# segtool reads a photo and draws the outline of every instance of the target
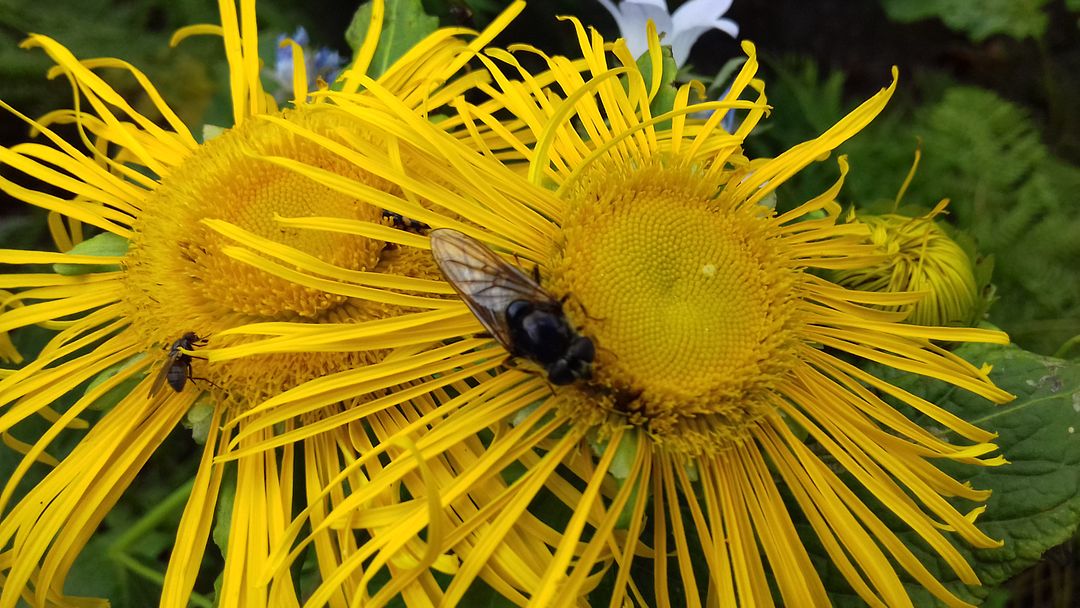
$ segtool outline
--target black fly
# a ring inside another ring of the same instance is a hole
[[[432,253],[443,275],[486,329],[513,356],[532,360],[544,368],[551,384],[562,385],[590,377],[595,351],[592,340],[579,334],[569,323],[563,312],[562,303],[543,290],[539,284],[520,269],[508,263],[483,244],[456,230],[443,228],[430,231]]]
[[[411,219],[400,214],[383,209],[382,212],[382,217],[390,221],[395,228],[416,234],[424,234],[430,230],[430,226],[425,223]]]
[[[470,6],[465,2],[460,0],[449,0],[447,10],[451,21],[456,25],[466,27],[475,30],[476,26],[474,19],[474,13]]]
[[[192,350],[197,347],[204,346],[207,342],[205,338],[200,338],[193,332],[186,332],[183,336],[175,341],[169,349],[167,360],[155,379],[149,391],[149,396],[153,397],[167,381],[170,387],[177,393],[182,391],[186,381],[190,380],[194,383],[191,364],[193,356],[182,351],[185,350]]]

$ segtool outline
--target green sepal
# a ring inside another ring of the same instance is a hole
[[[202,128],[202,144],[213,139],[225,132],[229,128],[210,124],[204,124]]]
[[[185,417],[184,426],[192,431],[192,438],[197,445],[205,445],[210,431],[213,418],[214,406],[209,395],[204,392],[190,408]]]
[[[213,541],[220,551],[223,557],[227,557],[227,553],[231,526],[231,520],[236,494],[237,475],[235,466],[227,466],[219,488],[215,517],[215,524],[211,534]]]
[[[614,449],[616,452],[608,469],[608,473],[615,481],[620,491],[627,481],[641,444],[639,432],[633,431],[624,434],[618,446],[612,446],[609,441],[600,441],[590,438],[589,444],[598,460],[609,449]],[[628,529],[631,523],[639,486],[635,485],[630,496],[624,506],[615,525],[616,529]]]
[[[670,46],[661,46],[662,60],[661,64],[662,72],[660,76],[660,85],[655,97],[651,100],[649,108],[650,112],[653,117],[673,110],[677,91],[675,81],[678,73],[678,69],[675,63]],[[651,90],[653,85],[652,61],[650,55],[647,51],[637,59],[637,67],[643,79],[646,90]],[[671,125],[669,120],[654,125],[656,130],[669,129]]]

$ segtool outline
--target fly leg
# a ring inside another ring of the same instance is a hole
[[[193,369],[191,365],[187,365],[186,372],[187,380],[189,381],[199,389],[199,385],[195,382],[197,380],[205,382],[211,386],[220,390],[225,390],[220,386],[206,378],[196,377],[193,374]],[[188,355],[189,357],[206,361],[206,357],[195,355]]]
[[[225,390],[221,386],[213,382],[206,378],[196,377],[193,375],[192,368],[189,366],[187,369],[187,380],[189,381],[198,388],[202,388],[195,382],[197,381],[201,381],[206,383],[215,388],[221,390]]]

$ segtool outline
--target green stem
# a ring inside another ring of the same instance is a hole
[[[153,530],[164,520],[183,507],[191,492],[194,482],[194,477],[175,490],[160,503],[132,525],[110,545],[107,552],[110,559],[136,574],[161,586],[164,584],[164,575],[156,569],[146,566],[125,552],[131,546]],[[213,603],[207,598],[193,591],[189,598],[189,603],[199,608],[213,608]]]
[[[1068,340],[1055,352],[1054,357],[1064,359],[1070,350],[1078,344],[1080,344],[1080,334],[1076,335]]]
[[[194,481],[194,477],[186,483],[175,490],[163,501],[136,522],[123,534],[116,539],[110,546],[110,553],[120,553],[148,533],[157,527],[160,522],[172,514],[176,509],[184,504],[190,494]]]

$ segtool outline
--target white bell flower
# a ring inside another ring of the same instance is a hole
[[[690,0],[678,8],[673,14],[669,12],[665,0],[622,0],[617,7],[611,0],[598,1],[612,14],[629,49],[636,58],[647,52],[646,24],[650,18],[655,24],[658,34],[663,34],[662,43],[670,45],[676,66],[683,66],[689,55],[691,48],[704,33],[712,29],[721,30],[734,38],[738,36],[738,26],[733,20],[722,18],[732,4],[732,0]]]

